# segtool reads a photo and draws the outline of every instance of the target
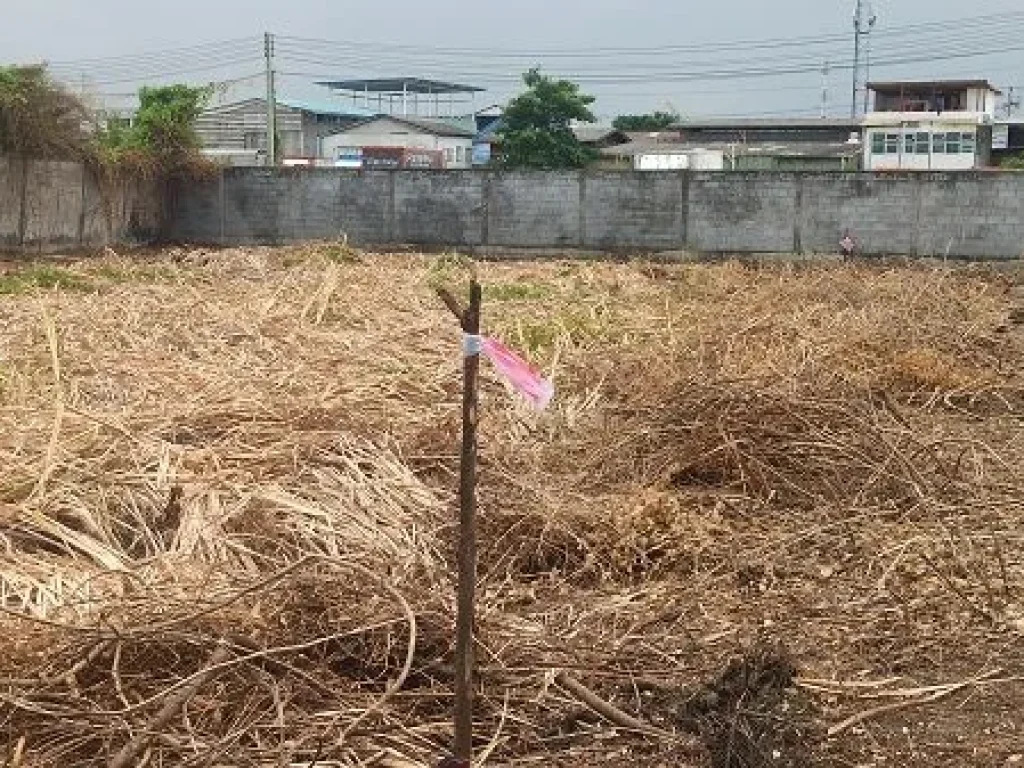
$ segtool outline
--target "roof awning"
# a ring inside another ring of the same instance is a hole
[[[336,90],[380,94],[390,94],[394,95],[406,93],[425,94],[463,94],[483,92],[483,88],[456,83],[422,78],[373,78],[345,80],[320,81],[316,84]]]

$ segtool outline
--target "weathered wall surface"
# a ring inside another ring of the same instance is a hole
[[[172,238],[220,243],[280,242],[345,235],[364,246],[397,244],[492,249],[525,248],[724,253],[834,253],[845,230],[856,236],[865,254],[1007,258],[1024,257],[1024,173],[956,173],[848,174],[793,172],[647,172],[483,172],[479,171],[359,172],[328,169],[233,169],[226,169],[218,182],[185,185],[173,191],[167,229]]]
[[[228,168],[212,179],[164,185],[134,181],[100,182],[81,164],[0,158],[0,248],[34,252],[159,239],[214,244],[281,243],[346,236],[356,244],[503,249],[523,248],[722,253],[834,253],[844,231],[850,230],[866,254],[990,258],[1024,258],[1024,174],[1008,172],[838,174],[789,172],[608,172],[354,171],[330,169]]]
[[[0,248],[10,251],[42,253],[68,249],[97,247],[116,244],[149,242],[158,236],[162,220],[163,206],[162,186],[154,182],[130,180],[100,180],[81,163],[0,157]]]

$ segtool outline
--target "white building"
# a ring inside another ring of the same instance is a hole
[[[471,166],[474,131],[442,120],[430,120],[419,118],[402,118],[394,116],[380,116],[363,121],[321,140],[320,156],[332,164],[344,167],[353,163],[352,158],[365,157],[369,149],[394,148],[437,151],[443,158],[443,168],[467,168]]]
[[[1001,92],[986,80],[868,83],[873,96],[873,109],[863,118],[863,168],[870,171],[891,170],[970,170],[988,165],[991,154],[992,129],[996,108],[996,101]]]

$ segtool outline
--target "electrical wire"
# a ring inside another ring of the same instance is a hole
[[[709,81],[711,87],[686,91],[687,96],[749,92],[776,93],[820,90],[821,85],[793,85],[785,80],[821,74],[824,61],[828,63],[827,81],[854,68],[849,54],[835,55],[837,48],[849,42],[849,35],[828,34],[791,37],[644,46],[602,46],[525,49],[419,45],[278,35],[273,37],[282,77],[337,80],[339,71],[358,70],[360,76],[391,75],[398,69],[414,70],[419,76],[461,80],[502,88],[521,84],[520,72],[542,61],[562,69],[556,74],[598,91],[631,88],[640,83],[654,85],[689,84],[699,80]],[[872,30],[872,75],[905,65],[981,59],[992,61],[1024,52],[1024,10],[933,21]],[[264,38],[251,36],[131,54],[57,61],[47,64],[57,79],[108,87],[239,68],[263,59]],[[747,89],[713,85],[739,81],[758,82]],[[248,76],[217,81],[229,85],[253,79]]]
[[[210,51],[218,51],[235,48],[243,48],[247,51],[258,43],[261,54],[263,42],[252,36],[210,42],[183,47],[152,51],[133,54],[122,54],[114,56],[88,58],[69,60],[57,60],[48,62],[48,67],[62,69],[67,68],[78,69],[84,67],[114,65],[124,62],[131,64],[154,59],[160,61],[179,56],[193,56]]]
[[[356,50],[362,49],[377,54],[389,51],[421,53],[425,55],[476,56],[491,58],[543,56],[553,58],[569,58],[583,56],[625,55],[634,54],[647,55],[667,53],[722,51],[735,54],[737,50],[748,51],[752,50],[794,47],[800,48],[814,44],[846,43],[849,39],[848,35],[830,34],[830,35],[713,42],[681,45],[660,45],[637,47],[613,47],[591,46],[574,49],[563,46],[552,49],[516,49],[432,46],[334,40],[283,35],[275,36],[276,41],[300,43],[307,51],[310,46],[323,45],[347,47]],[[1024,21],[1024,12],[1007,12],[901,26],[897,31],[876,30],[871,35],[876,38],[899,38],[918,35],[929,30],[961,32],[972,27],[997,25],[1003,27],[1011,20]]]

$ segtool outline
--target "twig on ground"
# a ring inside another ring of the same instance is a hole
[[[968,680],[942,686],[918,689],[922,691],[932,691],[929,695],[911,700],[891,703],[863,710],[830,727],[827,732],[829,737],[833,737],[842,733],[853,726],[883,714],[935,702],[956,692],[984,682],[999,675],[1002,670],[996,669]]]
[[[584,704],[609,721],[622,727],[666,740],[673,741],[679,741],[679,736],[663,730],[642,721],[625,712],[599,696],[570,675],[562,671],[556,674],[555,682]]]
[[[164,728],[165,728],[202,686],[214,678],[223,671],[222,665],[230,659],[231,653],[225,645],[219,645],[210,657],[203,671],[194,676],[190,683],[169,696],[162,707],[144,729],[128,741],[116,755],[108,762],[108,768],[128,768],[140,751],[148,747],[149,741]]]

